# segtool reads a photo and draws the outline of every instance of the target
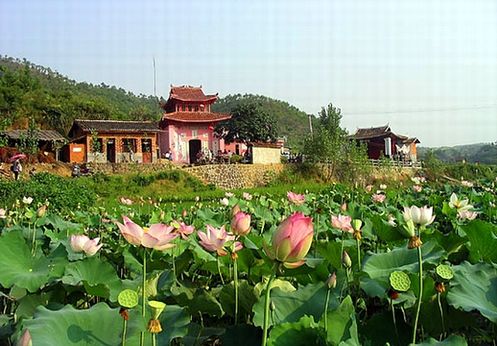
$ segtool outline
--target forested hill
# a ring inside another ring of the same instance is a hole
[[[472,163],[477,163],[475,162],[490,164],[497,164],[497,143],[482,143],[478,144],[464,145],[450,147],[428,148],[418,147],[418,155],[423,161],[430,151],[437,159],[446,162],[459,162],[464,161]]]
[[[228,113],[238,104],[245,101],[258,103],[261,106],[271,115],[276,119],[278,136],[283,136],[287,137],[289,146],[296,149],[302,148],[303,141],[309,132],[308,119],[308,115],[304,112],[286,102],[259,95],[247,94],[244,95],[238,94],[227,96],[218,100],[212,107],[213,111]]]
[[[27,128],[29,119],[33,119],[38,127],[42,129],[54,129],[63,134],[67,133],[74,119],[153,120],[159,120],[161,115],[158,98],[152,96],[142,95],[136,95],[121,88],[104,84],[96,85],[84,82],[77,82],[46,67],[33,64],[26,60],[0,56],[0,129],[20,129]],[[242,101],[253,101],[258,103],[267,110],[269,114],[275,117],[278,128],[278,136],[287,136],[290,146],[300,148],[304,138],[308,132],[308,121],[307,114],[285,102],[258,95],[244,95],[236,94],[220,98],[213,106],[214,111],[229,113],[233,107]],[[167,98],[169,90],[163,90],[163,96]]]
[[[158,99],[152,96],[136,95],[121,88],[104,84],[96,85],[84,82],[76,82],[46,67],[33,64],[25,60],[21,60],[8,57],[0,57],[0,126],[6,128],[26,128],[31,117],[41,129],[55,129],[65,135],[69,129],[73,120],[77,118],[88,119],[143,120],[158,120],[161,114]]]

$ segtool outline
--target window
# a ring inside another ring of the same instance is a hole
[[[188,111],[191,112],[192,112],[192,105],[188,105]]]
[[[124,152],[128,153],[132,152],[136,153],[137,149],[136,143],[136,139],[130,138],[125,138],[123,139],[122,140],[122,152]]]
[[[195,112],[198,112],[199,110],[198,104],[196,107],[195,105]]]

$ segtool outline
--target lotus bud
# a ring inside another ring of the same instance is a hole
[[[187,210],[185,209],[183,209],[182,213],[182,217],[183,219],[187,217],[188,213],[187,215]]]
[[[47,209],[47,205],[43,204],[45,205],[43,205],[37,209],[37,215],[39,218],[43,217],[46,213]]]
[[[32,346],[32,341],[30,333],[28,329],[26,329],[19,340],[17,345],[20,346]]]
[[[350,269],[352,266],[352,261],[349,255],[346,251],[343,251],[342,258],[342,264],[348,269]]]
[[[0,219],[5,219],[7,214],[7,211],[5,209],[1,208],[0,209]]]
[[[239,212],[241,212],[241,210],[238,204],[236,204],[236,206],[235,204],[231,210],[231,212],[232,216],[236,215]]]
[[[345,202],[340,206],[340,210],[343,212],[346,212],[347,210],[347,203]]]
[[[233,234],[243,236],[247,235],[250,231],[251,215],[247,214],[240,211],[233,216],[231,224],[231,230]]]
[[[272,236],[272,250],[270,252],[269,256],[278,261],[283,263],[286,268],[297,268],[305,263],[304,259],[310,249],[313,238],[313,229],[312,218],[304,216],[301,212],[296,212],[282,222]]]
[[[326,282],[329,289],[332,289],[336,287],[337,283],[336,273],[335,272],[329,276]]]

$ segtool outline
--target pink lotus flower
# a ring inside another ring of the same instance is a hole
[[[338,217],[333,215],[331,218],[332,227],[343,231],[346,232],[353,233],[353,229],[351,224],[352,218],[349,216],[347,216],[339,214]]]
[[[182,239],[186,240],[188,237],[188,236],[192,234],[195,229],[194,226],[190,225],[186,225],[184,222],[180,222],[175,230],[176,233],[180,235]]]
[[[477,217],[478,213],[474,211],[472,211],[465,209],[461,209],[463,210],[458,210],[457,215],[460,220],[469,220],[469,221],[473,220]]]
[[[198,235],[200,239],[200,245],[206,250],[212,252],[216,252],[220,256],[224,256],[228,254],[225,248],[226,243],[234,240],[236,238],[232,235],[229,235],[226,231],[224,225],[218,229],[208,225],[206,225],[207,231],[205,232],[199,231]],[[239,251],[244,246],[239,242],[235,242],[234,245],[233,252]]]
[[[386,197],[384,194],[373,194],[372,197],[372,201],[376,203],[383,203],[385,201]]]
[[[32,339],[30,333],[28,329],[26,329],[19,340],[18,341],[17,345],[20,346],[32,346]]]
[[[371,192],[373,187],[373,185],[367,185],[365,188],[365,189],[367,192]]]
[[[148,248],[153,248],[160,251],[174,247],[176,245],[169,243],[179,235],[174,233],[173,234],[174,227],[163,224],[153,224],[148,228],[143,228],[136,224],[127,217],[123,215],[123,224],[116,222],[124,238],[132,245],[141,246]]]
[[[282,222],[272,236],[272,249],[266,249],[268,256],[282,263],[287,268],[297,268],[305,263],[304,259],[310,248],[313,238],[313,229],[312,218],[304,216],[302,213],[296,212]]]
[[[302,205],[305,201],[305,196],[302,194],[297,194],[291,191],[288,191],[287,193],[287,197],[290,202],[296,205]]]
[[[413,191],[418,193],[422,191],[422,186],[418,185],[413,185],[412,190],[413,188]]]
[[[132,205],[133,203],[134,202],[130,199],[123,197],[121,197],[120,200],[119,200],[121,204],[126,205]]]
[[[100,238],[96,238],[92,239],[85,235],[72,235],[70,238],[70,246],[74,252],[84,252],[88,257],[95,255],[98,251],[103,245],[103,244],[98,245]]]
[[[238,211],[233,217],[231,223],[231,230],[233,234],[243,236],[247,235],[250,231],[251,215],[245,213],[241,211]]]

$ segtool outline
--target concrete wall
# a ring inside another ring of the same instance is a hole
[[[253,164],[277,164],[281,162],[281,148],[259,147],[254,146],[252,149],[253,151]]]
[[[190,167],[183,169],[206,183],[211,183],[220,188],[227,189],[248,188],[252,187],[263,186],[270,182],[273,178],[283,170],[283,164],[277,164],[268,165],[260,164],[244,165],[242,164],[231,164],[227,165],[207,165]]]

